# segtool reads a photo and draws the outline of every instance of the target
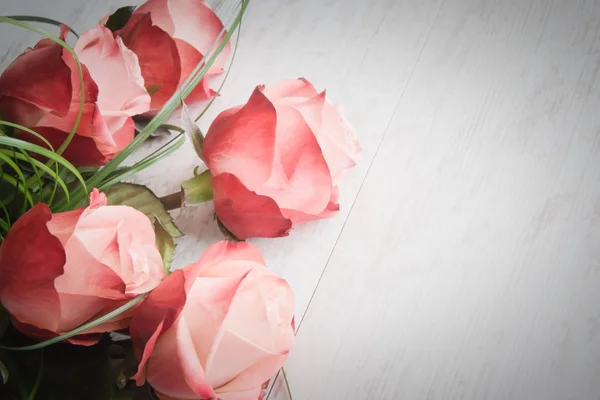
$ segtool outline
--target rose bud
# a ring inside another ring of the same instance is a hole
[[[137,54],[146,86],[152,97],[151,107],[147,115],[154,115],[178,89],[197,65],[208,53],[223,31],[223,25],[219,18],[204,1],[170,0],[149,0],[136,9],[123,29],[116,32],[123,40],[125,44]],[[208,88],[208,81],[204,78],[185,100],[188,104],[210,98],[216,93]],[[228,42],[205,76],[215,75],[222,72],[230,52],[230,46]]]
[[[216,213],[224,226],[238,238],[286,236],[294,223],[333,216],[339,211],[337,185],[346,170],[355,165],[354,159],[361,151],[354,131],[343,118],[338,108],[327,101],[325,92],[318,93],[305,78],[281,82],[269,88],[258,86],[245,105],[227,110],[219,114],[208,130],[203,145],[203,158],[211,172]]]
[[[264,384],[273,377],[282,366],[294,341],[294,295],[287,282],[268,270],[257,248],[248,243],[236,243],[224,241],[211,246],[199,261],[171,274],[147,297],[136,311],[132,321],[130,331],[140,364],[135,378],[139,386],[147,381],[155,390],[161,400],[206,399],[237,400],[257,400],[262,396]]]
[[[82,65],[84,92],[83,112],[75,135],[62,155],[76,166],[96,166],[105,164],[132,141],[134,136],[134,123],[131,117],[149,110],[150,98],[146,90],[136,55],[125,47],[121,39],[115,39],[107,28],[99,25],[81,36],[73,48]],[[43,39],[32,49],[28,49],[9,65],[0,77],[0,114],[4,119],[31,129],[44,137],[57,150],[68,136],[74,125],[80,108],[81,91],[80,77],[75,59],[68,51],[50,39]],[[29,133],[18,131],[17,135],[22,139],[47,147],[45,143]],[[67,26],[61,26],[60,38],[64,40],[68,31]]]
[[[91,193],[89,207],[61,213],[52,214],[46,204],[39,203],[17,220],[8,233],[0,249],[0,301],[10,314],[17,329],[34,338],[46,339],[68,332],[121,306],[134,297],[147,292],[156,287],[165,276],[162,259],[156,246],[154,229],[148,217],[136,209],[126,206],[107,206],[106,196],[95,190]],[[126,312],[71,339],[72,343],[91,344],[97,342],[99,335],[89,335],[128,328],[133,311]]]

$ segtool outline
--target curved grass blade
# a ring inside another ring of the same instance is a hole
[[[0,125],[3,125],[15,128],[16,129],[22,130],[30,134],[31,134],[40,140],[46,145],[47,145],[52,152],[56,152],[54,148],[48,140],[41,135],[34,131],[28,128],[21,125],[2,120],[0,120]],[[8,136],[6,134],[2,133],[0,133],[0,135],[4,136]]]
[[[29,155],[26,151],[19,149],[19,153],[15,152],[15,148],[11,149],[13,159],[19,159],[27,163],[32,167],[34,175],[35,176],[31,178],[37,178],[38,186],[40,190],[43,186],[42,178],[34,161]]]
[[[21,181],[5,173],[0,176],[0,180],[1,180],[15,187],[15,191],[23,192],[23,205],[22,203],[20,214],[24,214],[27,209],[28,197],[24,194],[27,190],[21,185]],[[0,200],[0,202],[7,204],[11,202],[14,197],[14,191],[8,199],[4,199]]]
[[[220,94],[226,82],[233,65],[237,51],[241,33],[241,29],[242,25],[241,20],[237,32],[236,40],[232,54],[230,64],[218,89],[216,93],[205,107],[201,113],[195,118],[194,122],[197,122],[208,110]]]
[[[7,222],[9,229],[11,225],[11,221],[10,214],[4,203],[5,202],[0,201],[0,209],[4,212],[6,220],[6,224]],[[4,175],[4,174],[3,171],[0,175],[0,179],[1,181]],[[8,233],[8,228],[7,231]]]
[[[219,34],[218,36],[223,38],[214,42],[208,50],[206,54],[184,81],[180,88],[180,102],[184,100],[199,83],[202,78],[203,78],[224,48],[233,34],[240,25],[244,14],[250,1],[248,0],[240,0],[240,8],[234,20],[228,29],[224,28]],[[204,63],[204,59],[209,55],[210,55],[209,59]]]
[[[0,136],[0,145],[4,145],[21,149],[39,154],[52,160],[68,169],[80,182],[87,194],[87,189],[85,181],[76,168],[68,161],[59,155],[40,146],[15,138],[4,136]]]
[[[73,126],[69,134],[56,152],[60,156],[69,144],[74,136],[78,127],[82,117],[85,97],[83,75],[82,67],[80,62],[72,47],[58,37],[51,35],[44,31],[36,28],[24,22],[9,18],[10,17],[0,16],[0,23],[6,23],[20,27],[37,33],[55,42],[68,51],[73,57],[76,62],[78,70],[80,87],[80,94],[79,109]]]
[[[12,157],[15,161],[17,158],[22,160],[26,162],[32,168],[34,176],[32,176],[30,180],[26,181],[28,182],[27,186],[30,187],[29,183],[32,179],[36,177],[40,190],[43,184],[41,177],[37,168],[33,163],[33,161],[27,152],[23,150],[19,149],[19,153],[16,152],[13,147],[8,154],[5,150],[4,153]],[[17,154],[23,155],[25,159],[17,156]]]
[[[53,152],[55,152],[53,147],[49,141],[41,135],[34,131],[24,126],[6,121],[0,120],[0,126],[6,126],[21,130],[26,132],[34,136],[43,142]],[[40,185],[40,192],[43,185],[41,181],[41,176],[34,165],[34,160],[30,157],[26,151],[20,149],[21,153],[27,156],[30,163],[33,167],[36,175],[35,178],[37,178]],[[55,182],[50,200],[47,204],[51,204],[57,189],[57,183]],[[32,180],[34,177],[26,182],[28,187],[32,185]],[[55,163],[55,174],[58,175],[58,164]],[[0,129],[0,136],[6,136],[5,132]],[[41,168],[46,172],[49,170],[46,168]],[[39,162],[35,162],[36,165],[41,166]]]
[[[4,232],[8,232],[10,228],[10,224],[6,221],[4,219],[0,219],[0,227]]]
[[[11,224],[11,214],[7,207],[6,207],[9,203],[1,199],[0,203],[0,207],[3,211],[5,215],[8,226],[8,229],[4,232],[8,233],[9,228],[10,230]],[[1,164],[0,167],[0,182],[5,180],[7,176]],[[24,197],[24,206],[26,205],[26,201]],[[14,196],[14,193],[10,196]]]
[[[12,176],[7,174],[3,174],[0,178],[0,180],[5,182],[15,187],[15,191],[20,191],[23,195],[24,204],[22,207],[24,213],[28,203],[33,207],[33,202],[30,195],[29,191],[22,185],[21,180],[17,179]],[[0,202],[7,204],[15,197],[13,192],[7,199],[0,200]]]
[[[48,24],[60,27],[62,25],[68,26],[70,31],[75,37],[79,38],[79,34],[68,25],[56,20],[48,18],[36,16],[24,15],[11,15],[6,17],[14,20],[21,21],[36,22]]]
[[[122,172],[114,175],[100,185],[98,189],[103,190],[144,169],[180,148],[185,142],[185,137],[183,137],[184,133],[180,133],[174,138],[166,144],[149,155],[132,166],[126,169]]]
[[[68,200],[70,196],[69,191],[66,185],[61,177],[57,173],[40,161],[32,158],[25,152],[24,154],[18,153],[15,154],[16,158],[21,160],[30,161],[34,167],[37,167],[41,169],[53,179],[57,186],[60,186]],[[11,151],[10,150],[0,149],[0,154],[3,153],[5,154]],[[51,204],[51,200],[50,202],[47,204]]]
[[[121,151],[116,157],[107,164],[96,174],[88,180],[88,186],[93,187],[98,186],[102,181],[106,177],[115,169],[142,143],[169,117],[181,103],[198,84],[226,45],[230,38],[237,28],[246,9],[248,4],[248,0],[241,0],[241,6],[234,20],[230,26],[228,32],[224,29],[222,33],[217,36],[222,39],[216,41],[182,85],[181,91],[173,95],[155,116],[150,121],[126,148]],[[73,200],[77,201],[82,197],[82,193],[73,194]],[[211,48],[218,44],[214,52]],[[206,59],[209,53],[210,57]]]
[[[107,314],[93,321],[83,325],[71,331],[51,339],[33,345],[20,347],[16,347],[0,346],[3,349],[13,351],[27,351],[40,349],[60,342],[82,333],[88,330],[108,321],[124,312],[140,302],[146,297],[147,293],[137,296],[122,306]]]
[[[19,178],[23,185],[20,185],[17,180],[13,177],[9,175],[4,176],[3,179],[11,184],[11,180],[13,181],[12,183],[22,192],[29,204],[33,207],[34,203],[30,192],[28,187],[26,186],[27,182],[25,177],[22,171],[18,166],[13,160],[12,158],[8,156],[3,153],[0,153],[0,160],[10,166],[15,172]]]

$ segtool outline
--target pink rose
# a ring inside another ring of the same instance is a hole
[[[39,203],[17,220],[8,233],[0,249],[0,301],[12,316],[15,326],[24,333],[37,338],[47,338],[70,331],[115,309],[137,295],[150,291],[158,285],[165,275],[161,256],[155,244],[155,234],[151,222],[143,213],[127,206],[107,206],[106,196],[94,190],[88,207],[52,215],[47,205]],[[111,320],[90,330],[86,334],[104,332],[128,328],[132,313],[126,312]],[[75,337],[74,343],[94,344],[98,335]]]
[[[203,146],[203,157],[212,174],[215,208],[219,218],[226,228],[239,238],[285,236],[294,223],[336,215],[339,208],[337,184],[346,170],[356,165],[352,159],[360,153],[360,147],[354,131],[343,118],[338,108],[326,100],[325,92],[318,93],[309,81],[303,79],[285,81],[266,89],[262,86],[257,87],[247,103],[243,106],[223,111],[214,121],[208,131]]]
[[[199,261],[171,274],[149,295],[135,312],[130,329],[140,364],[135,378],[140,386],[146,379],[162,400],[204,399],[237,400],[258,400],[264,385],[282,366],[294,341],[294,295],[288,284],[266,268],[258,249],[248,243],[233,243],[224,241],[211,246]]]
[[[124,28],[115,34],[121,36],[126,46],[133,50],[139,58],[142,72],[148,89],[152,96],[151,108],[148,115],[154,115],[176,91],[211,48],[213,44],[219,37],[223,29],[223,25],[219,18],[203,0],[149,0],[134,11]],[[187,103],[211,98],[216,93],[208,88],[207,82],[204,78],[186,99]],[[229,42],[209,70],[207,76],[221,73],[229,56],[230,48]]]
[[[83,69],[85,99],[83,113],[77,132],[63,156],[76,165],[103,165],[133,140],[134,130],[133,116],[148,111],[151,99],[146,91],[136,55],[125,47],[121,39],[114,39],[112,33],[105,27],[99,26],[83,34],[74,47]],[[0,114],[6,119],[32,129],[46,138],[57,151],[74,125],[80,104],[80,82],[76,61],[68,51],[49,39],[43,39],[32,49],[28,49],[11,64],[0,77]],[[20,131],[19,136],[26,140],[45,146],[42,141],[27,133]],[[64,39],[69,29],[62,25],[60,37]]]

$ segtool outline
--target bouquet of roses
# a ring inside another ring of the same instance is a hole
[[[306,79],[286,80],[268,87],[258,85],[245,104],[220,112],[204,136],[196,123],[220,92],[209,87],[236,52],[229,40],[238,29],[249,1],[241,0],[231,23],[226,25],[202,0],[150,0],[139,7],[122,7],[79,36],[68,26],[41,17],[0,17],[0,21],[40,33],[44,38],[16,58],[0,75],[0,390],[0,399],[162,399],[261,400],[269,382],[280,370],[294,342],[294,294],[286,281],[268,270],[258,248],[244,241],[249,238],[287,236],[294,224],[335,215],[338,210],[338,183],[360,150],[355,134],[334,105]],[[171,270],[177,238],[183,235],[167,211],[213,200],[217,223],[227,239],[209,247],[194,264]],[[198,156],[198,167],[177,193],[160,198],[145,186],[123,182],[186,144],[193,146]],[[125,165],[127,158],[159,130],[169,130],[172,140],[133,164]],[[31,21],[57,25],[58,37],[31,25]],[[205,106],[199,117],[193,118],[191,105]],[[178,115],[181,127],[171,123]]]

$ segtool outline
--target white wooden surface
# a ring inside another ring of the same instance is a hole
[[[343,106],[360,137],[365,152],[341,187],[341,212],[338,218],[301,225],[286,239],[253,241],[263,252],[269,266],[289,280],[297,293],[299,330],[296,345],[286,367],[295,400],[448,399],[600,400],[600,76],[600,1],[535,0],[253,0],[244,23],[238,55],[225,90],[201,124],[205,129],[218,111],[246,100],[255,85],[304,75]],[[22,0],[18,3],[1,1],[1,14],[35,14],[61,19],[82,32],[123,0]],[[179,268],[196,259],[209,244],[222,238],[212,219],[212,205],[176,212],[176,221],[187,234],[180,242],[176,262]],[[191,148],[186,148],[136,178],[162,195],[174,190],[198,163]],[[3,65],[33,39],[15,29],[1,26],[0,43],[7,52]],[[280,378],[269,400],[288,399]]]

